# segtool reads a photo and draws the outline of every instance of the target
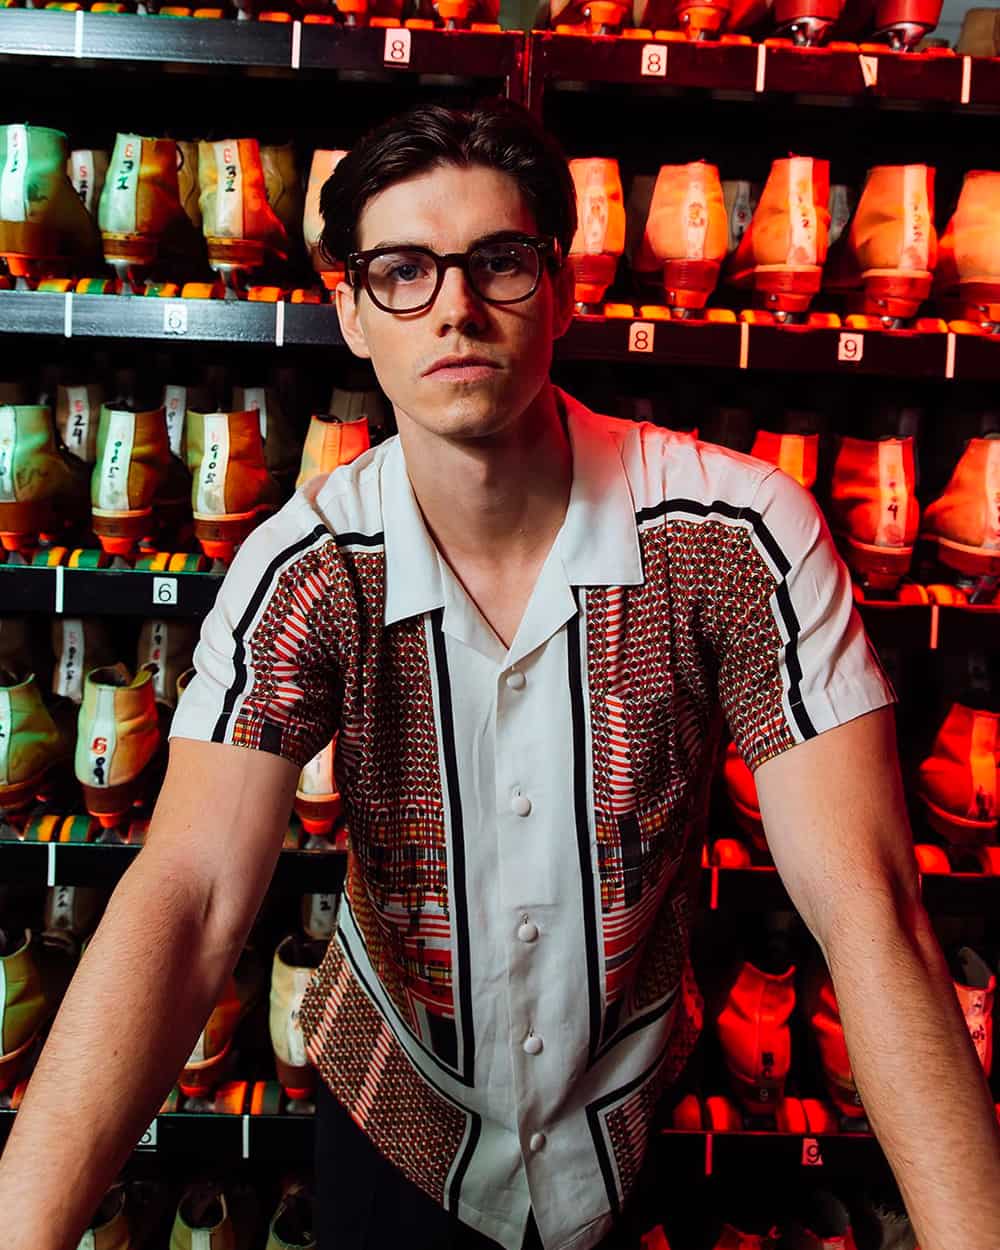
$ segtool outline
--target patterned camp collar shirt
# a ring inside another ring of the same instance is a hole
[[[559,391],[573,455],[569,508],[508,651],[500,642],[436,551],[412,492],[400,443],[393,438],[331,475],[313,504],[300,492],[242,546],[203,627],[194,677],[180,704],[171,734],[278,753],[302,767],[338,732],[336,770],[352,844],[341,923],[301,1007],[305,1048],[331,1090],[383,1154],[436,1201],[509,1250],[519,1250],[531,1207],[546,1250],[586,1250],[606,1234],[634,1188],[656,1100],[679,1073],[703,1025],[703,1006],[687,957],[709,790],[723,719],[749,767],[894,699],[854,608],[849,578],[812,496],[771,465],[660,428],[598,416]]]

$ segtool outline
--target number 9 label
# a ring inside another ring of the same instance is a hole
[[[837,358],[839,362],[860,363],[863,357],[864,345],[864,335],[859,333],[842,332],[839,337]]]
[[[384,62],[389,65],[408,66],[410,62],[411,52],[411,32],[404,28],[390,28],[385,30],[384,55]]]

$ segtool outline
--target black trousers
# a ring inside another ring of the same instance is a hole
[[[381,1154],[319,1079],[316,1103],[316,1233],[318,1250],[498,1250],[498,1244],[444,1210]],[[631,1215],[600,1244],[599,1250],[635,1250],[640,1241]],[[534,1218],[530,1216],[522,1250],[542,1250]]]

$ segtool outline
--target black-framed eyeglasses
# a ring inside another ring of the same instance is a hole
[[[391,313],[408,313],[420,311],[432,305],[441,288],[446,270],[453,266],[459,266],[475,293],[487,303],[504,305],[521,302],[531,297],[539,287],[544,262],[557,269],[561,261],[561,249],[556,238],[516,234],[506,234],[485,239],[465,252],[441,255],[424,246],[388,246],[351,253],[346,262],[349,281],[357,288],[360,283],[377,307]]]

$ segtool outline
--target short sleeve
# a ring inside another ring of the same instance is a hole
[[[330,611],[331,587],[340,567],[335,538],[300,494],[244,541],[224,579],[213,608],[204,620],[194,658],[195,674],[180,699],[169,736],[231,744],[277,754],[302,767],[329,743],[337,729],[339,680],[336,638]]]
[[[716,604],[706,613],[718,664],[718,696],[738,750],[751,770],[788,748],[868,712],[895,702],[896,695],[869,641],[854,602],[850,576],[835,547],[828,526],[812,495],[785,473],[773,469],[760,483],[749,506],[740,511],[738,523],[745,531],[741,557],[730,584],[719,584]]]

